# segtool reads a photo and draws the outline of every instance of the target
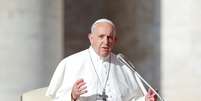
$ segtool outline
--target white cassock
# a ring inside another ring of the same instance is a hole
[[[53,101],[71,101],[71,93],[72,87],[76,80],[81,79],[82,79],[86,82],[87,90],[88,92],[80,96],[81,97],[77,100],[84,101],[102,101],[101,99],[103,91],[104,88],[107,101],[145,101],[144,95],[142,91],[143,87],[144,86],[140,86],[140,81],[136,79],[136,75],[128,68],[118,60],[114,54],[111,54],[110,57],[105,58],[101,58],[97,55],[92,47],[90,47],[90,48],[80,52],[72,55],[62,60],[59,64],[53,76],[47,91],[45,95],[50,96],[55,100]]]

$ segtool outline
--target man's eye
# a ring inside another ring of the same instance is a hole
[[[104,38],[104,35],[100,35],[99,38]]]

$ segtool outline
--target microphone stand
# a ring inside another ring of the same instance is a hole
[[[141,75],[137,72],[135,67],[131,62],[127,60],[127,62],[123,54],[119,53],[117,56],[118,59],[124,64],[129,67],[130,70],[136,73],[136,77],[137,75],[139,79],[144,82],[145,85],[146,83],[146,87],[147,86],[157,95],[160,100],[161,101],[165,101],[157,92],[152,86],[151,88],[151,86]]]

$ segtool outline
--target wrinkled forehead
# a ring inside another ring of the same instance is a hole
[[[113,33],[113,26],[111,24],[105,23],[97,23],[94,29],[94,34],[97,33],[95,34],[100,34],[113,35],[114,31]]]

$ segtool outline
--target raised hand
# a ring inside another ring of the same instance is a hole
[[[145,97],[145,101],[157,101],[157,97],[155,93],[150,89],[149,88],[147,95]]]
[[[87,93],[86,87],[87,88],[86,84],[83,79],[79,79],[74,83],[71,94],[73,100],[75,100],[79,98],[80,96],[81,95]]]

